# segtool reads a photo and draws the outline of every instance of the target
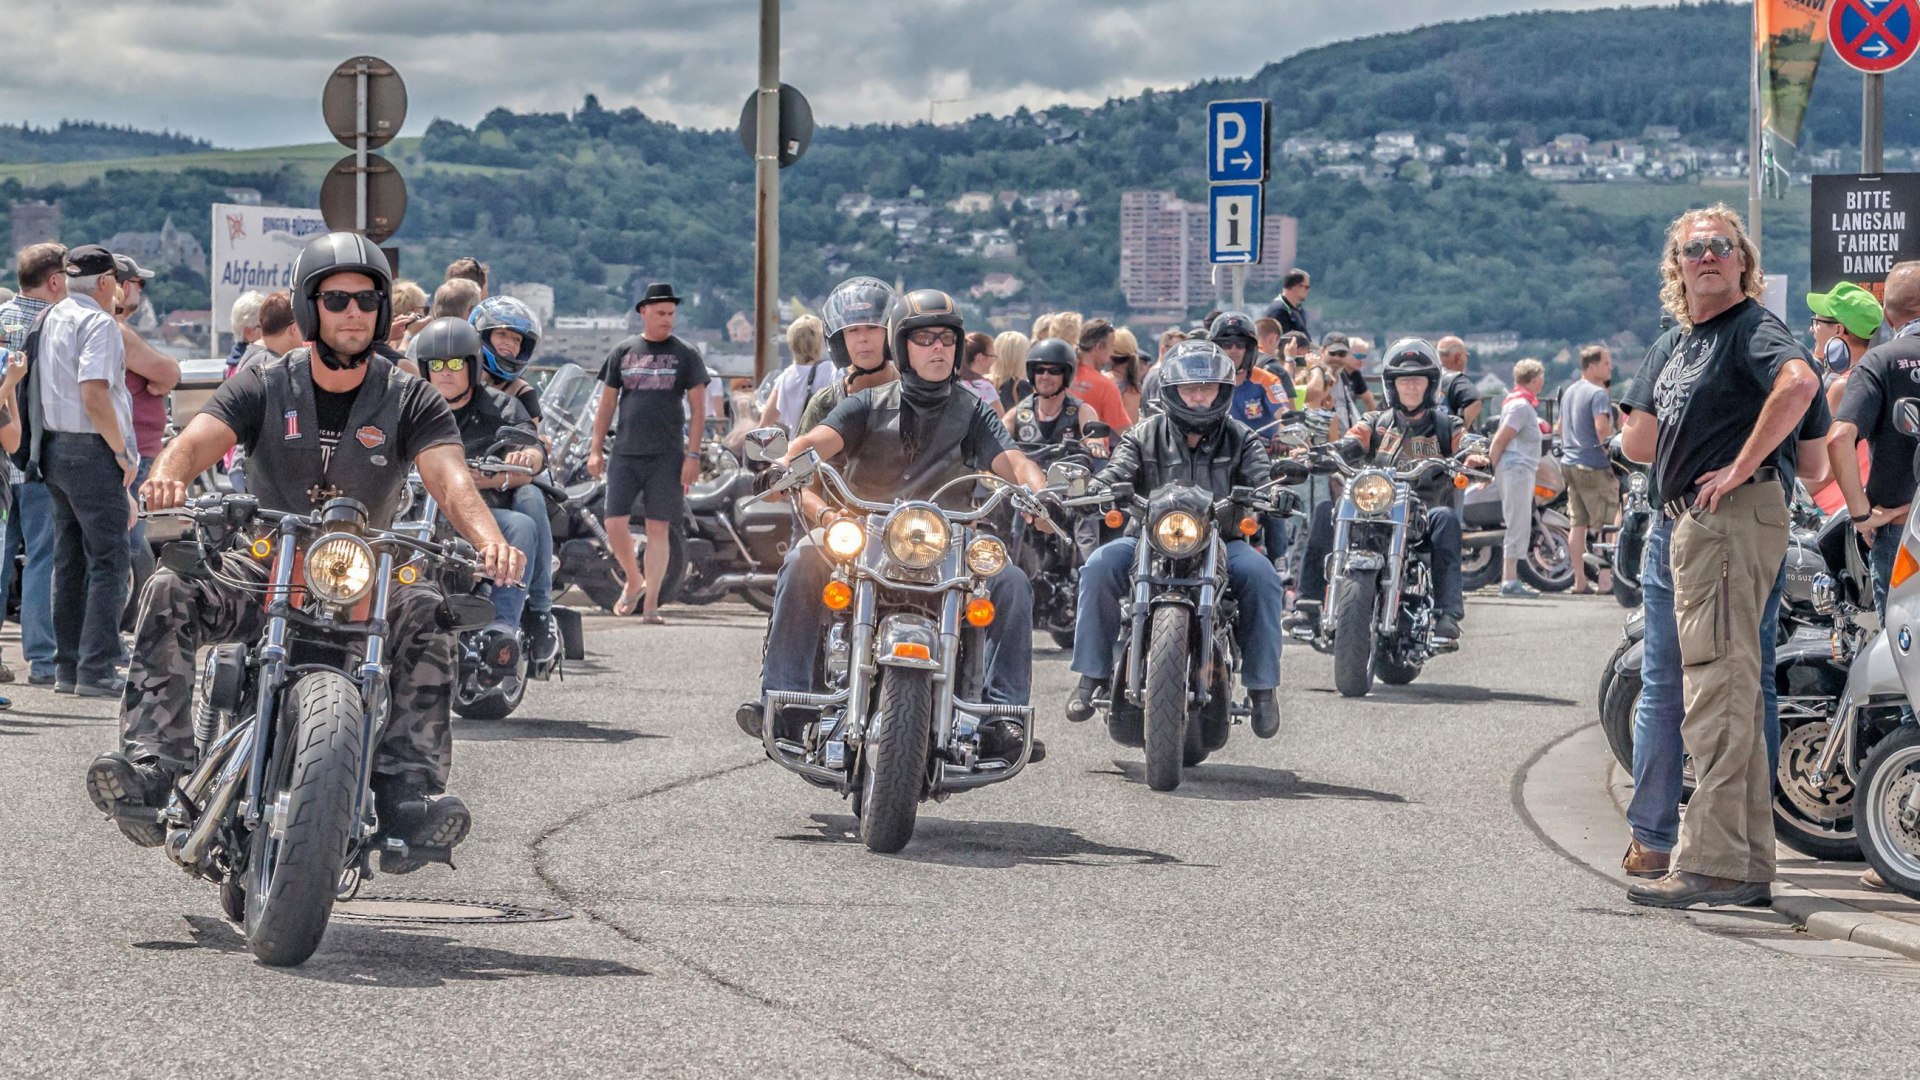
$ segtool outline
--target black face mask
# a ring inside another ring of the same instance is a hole
[[[954,376],[937,382],[926,380],[914,370],[912,364],[905,364],[900,373],[903,400],[914,409],[922,411],[937,408],[947,400]]]
[[[349,357],[343,357],[323,340],[315,340],[314,345],[314,353],[328,369],[335,371],[352,370],[363,366],[374,352],[373,344],[359,354]]]

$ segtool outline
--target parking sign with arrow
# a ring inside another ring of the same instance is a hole
[[[1266,99],[1211,101],[1208,106],[1208,170],[1210,183],[1262,182],[1267,178],[1268,160],[1268,120]]]
[[[1846,64],[1868,74],[1885,74],[1898,68],[1911,59],[1920,47],[1920,0],[1833,0],[1828,10],[1828,35],[1835,51]]]

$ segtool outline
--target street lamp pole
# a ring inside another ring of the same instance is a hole
[[[779,0],[761,0],[755,165],[756,187],[756,245],[754,359],[756,387],[775,366],[779,320],[778,313],[780,81],[779,76]]]

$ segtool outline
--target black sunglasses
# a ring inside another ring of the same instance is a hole
[[[1064,379],[1072,375],[1072,369],[1060,366],[1046,365],[1036,365],[1033,369],[1033,376],[1052,375]]]
[[[1706,240],[1693,239],[1686,242],[1681,249],[1681,254],[1690,262],[1700,261],[1709,250],[1719,259],[1728,259],[1735,248],[1734,241],[1725,237],[1714,237]]]
[[[327,311],[335,313],[345,312],[350,302],[356,304],[361,312],[370,313],[378,311],[384,296],[377,290],[365,290],[354,292],[335,290],[326,290],[318,293],[317,298]]]

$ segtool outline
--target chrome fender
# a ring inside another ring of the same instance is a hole
[[[896,667],[936,671],[942,667],[938,628],[934,621],[926,616],[908,613],[897,613],[884,616],[875,634],[874,661],[878,664]]]

